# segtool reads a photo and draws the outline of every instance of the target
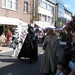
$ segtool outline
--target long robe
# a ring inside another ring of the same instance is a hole
[[[58,40],[57,36],[54,35],[51,39],[49,36],[50,35],[47,35],[44,41],[47,41],[48,42],[46,46],[46,50],[45,48],[44,53],[42,56],[41,66],[40,73],[49,73],[49,71],[50,69],[53,73],[55,71],[56,65],[58,58],[57,60],[59,53],[60,47],[59,38]]]
[[[21,58],[22,57],[26,58],[27,57],[31,59],[36,60],[38,59],[38,47],[37,40],[37,36],[35,36],[35,33],[28,33],[22,47],[19,54],[17,58]]]

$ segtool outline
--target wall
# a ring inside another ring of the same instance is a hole
[[[30,13],[29,15],[30,11],[30,0],[18,0],[18,10],[16,11],[11,10],[3,8],[2,7],[2,0],[0,0],[0,9],[1,13],[0,11],[0,16],[4,16],[8,17],[15,18],[19,19],[27,23],[30,23]],[[23,12],[24,6],[24,1],[27,1],[29,5],[28,8],[29,9],[27,14]]]

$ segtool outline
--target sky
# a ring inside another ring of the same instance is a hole
[[[75,14],[75,0],[61,0],[64,4],[66,8],[74,14]]]

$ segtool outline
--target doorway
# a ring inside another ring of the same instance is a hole
[[[3,26],[0,26],[0,36],[3,32]]]

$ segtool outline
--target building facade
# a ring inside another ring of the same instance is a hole
[[[72,16],[73,16],[72,12],[71,12],[66,8],[64,8],[64,17],[65,23],[70,21],[71,19],[72,21]]]
[[[54,5],[48,1],[46,0],[38,0],[38,11],[39,21],[35,21],[34,24],[38,25],[39,27],[44,28],[49,27],[54,28]]]
[[[49,1],[54,1],[56,3],[55,8],[55,13],[54,11],[55,15],[54,18],[55,16],[55,26],[58,27],[62,27],[64,23],[68,20],[71,20],[72,14],[72,12],[71,12],[67,9],[66,8],[64,5],[64,3],[60,0],[51,0]]]
[[[58,27],[62,27],[65,22],[65,20],[70,19],[71,19],[71,15],[72,13],[67,10],[66,8],[65,10],[64,4],[61,0],[0,0],[0,12],[1,10],[0,15],[0,28],[1,32],[0,33],[1,33],[6,30],[6,28],[10,27],[7,25],[18,25],[19,27],[20,28],[23,24],[23,26],[29,24],[27,23],[32,23],[34,25],[38,26],[42,28],[50,27],[53,28]],[[23,30],[25,29],[22,29],[26,27],[21,27],[23,28],[18,31],[22,32],[20,31]],[[68,14],[69,13],[69,16]]]
[[[0,29],[2,29],[2,31],[0,33],[3,32],[4,30],[7,30],[4,27],[7,27],[8,28],[9,26],[8,25],[19,25],[19,28],[20,28],[20,25],[24,24],[24,25],[30,23],[30,0],[0,0]],[[7,25],[7,26],[4,26],[4,25]],[[21,31],[22,29],[20,30]],[[4,26],[4,27],[3,26]]]
[[[27,23],[31,22],[30,21],[30,13],[29,15],[30,11],[30,0],[0,0],[0,9],[1,13],[0,11],[0,16],[11,17],[12,18],[16,18],[21,20]]]

